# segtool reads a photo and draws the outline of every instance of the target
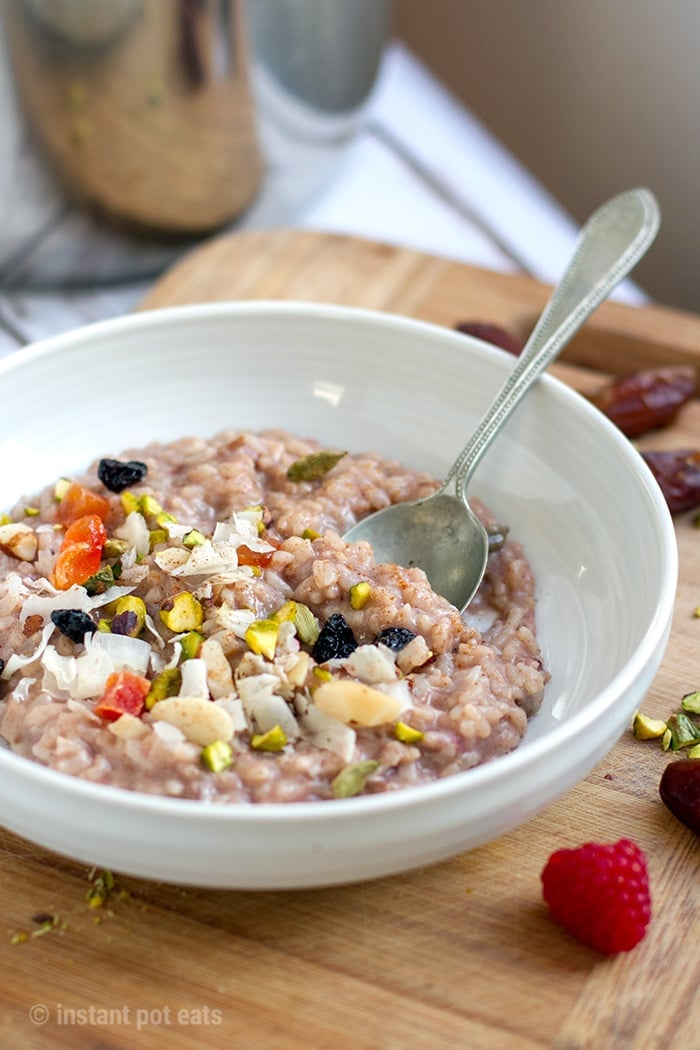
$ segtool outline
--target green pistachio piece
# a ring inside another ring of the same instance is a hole
[[[700,715],[700,691],[696,691],[685,695],[682,699],[681,706],[684,712]]]
[[[366,581],[360,581],[350,587],[349,594],[350,605],[355,610],[361,610],[367,603],[371,594],[371,589],[370,584]]]
[[[247,629],[245,633],[245,639],[252,652],[263,655],[270,660],[274,659],[279,629],[279,624],[273,618],[254,621]]]
[[[368,779],[380,765],[379,761],[365,760],[347,766],[332,780],[331,787],[335,798],[345,798],[355,796],[363,790]]]
[[[156,529],[149,532],[149,550],[152,552],[157,545],[167,543],[169,539],[169,533],[164,529]]]
[[[693,759],[700,759],[700,742],[689,749],[686,753],[688,758]]]
[[[221,740],[216,741],[207,745],[202,749],[201,756],[203,763],[211,772],[218,773],[231,766],[233,761],[233,751],[229,743]]]
[[[198,629],[202,625],[204,618],[204,612],[200,602],[189,592],[180,592],[162,603],[160,611],[160,618],[165,626],[177,634]]]
[[[103,548],[103,557],[106,559],[119,558],[129,549],[129,542],[115,537],[111,537],[107,539]]]
[[[151,517],[155,519],[161,513],[163,509],[158,501],[152,495],[144,494],[139,497],[138,504],[138,509],[145,518]]]
[[[668,721],[668,730],[671,734],[670,745],[670,749],[674,751],[690,746],[700,742],[700,730],[683,712],[679,712],[672,715]]]
[[[196,658],[204,638],[202,634],[195,630],[191,630],[184,635],[180,640],[180,644],[184,660]]]
[[[54,490],[54,500],[58,503],[62,500],[71,484],[70,478],[62,477],[55,483]]]
[[[178,695],[181,684],[182,676],[179,668],[175,667],[165,669],[155,676],[151,683],[150,688],[145,698],[145,708],[150,711],[157,702],[171,696]]]
[[[256,750],[271,752],[277,752],[282,750],[287,744],[287,737],[281,726],[277,725],[265,733],[253,735],[251,739],[251,747]]]
[[[117,600],[115,604],[115,610],[111,625],[111,632],[132,637],[139,637],[145,627],[147,612],[145,604],[141,598],[133,595],[125,595]]]
[[[422,740],[424,736],[423,732],[403,722],[400,721],[395,724],[394,733],[396,739],[406,744],[415,744]]]
[[[289,480],[295,482],[311,481],[318,480],[331,470],[348,452],[335,452],[327,450],[322,450],[307,455],[297,460],[290,465],[286,475]]]
[[[140,498],[136,495],[128,490],[124,490],[120,495],[120,501],[125,514],[129,514],[133,512],[138,512],[140,508]]]
[[[185,547],[189,549],[192,549],[197,546],[203,545],[206,541],[205,535],[199,529],[190,529],[183,537],[182,542]]]
[[[667,728],[666,722],[653,719],[637,711],[634,716],[632,726],[633,735],[638,739],[655,739],[663,736]]]
[[[84,581],[82,585],[89,595],[93,596],[105,593],[110,587],[112,587],[121,574],[122,568],[121,563],[117,561],[114,565],[106,564],[102,565],[98,572]]]
[[[321,534],[313,528],[305,528],[302,533],[302,538],[309,540],[314,540],[319,538]]]

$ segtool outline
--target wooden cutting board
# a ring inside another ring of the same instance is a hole
[[[656,1048],[686,1050],[700,1045],[700,840],[670,815],[658,798],[658,781],[668,758],[655,743],[641,743],[627,733],[583,782],[538,817],[489,845],[430,868],[362,885],[300,892],[250,893],[186,889],[121,876],[102,909],[87,906],[90,875],[84,867],[1,832],[0,865],[3,907],[0,1043],[1,1047],[141,1048],[215,1048],[264,1050],[496,1048],[500,1050]],[[281,298],[331,301],[404,313],[451,327],[464,319],[501,323],[522,336],[529,331],[549,291],[528,277],[501,275],[394,247],[342,236],[285,231],[227,236],[195,251],[156,284],[143,306],[225,299]],[[607,960],[573,941],[551,922],[541,900],[540,873],[550,851],[591,839],[610,842],[626,835],[635,839],[648,854],[655,915],[646,939],[631,953]],[[591,319],[553,370],[584,392],[594,391],[606,375],[668,362],[700,363],[700,318],[658,306],[639,309],[607,302]],[[700,686],[700,617],[700,535],[689,513],[677,521],[681,568],[675,619],[668,652],[643,707],[652,716],[668,717],[683,694]],[[674,426],[642,442],[650,447],[700,446],[700,404],[692,402]],[[59,921],[43,933],[42,913]]]

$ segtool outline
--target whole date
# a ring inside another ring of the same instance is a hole
[[[681,407],[693,397],[696,386],[696,372],[691,366],[672,366],[640,371],[614,380],[591,397],[591,401],[629,437],[637,437],[649,431],[668,426],[675,418]]]

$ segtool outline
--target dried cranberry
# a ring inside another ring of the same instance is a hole
[[[334,613],[326,622],[322,628],[312,650],[312,655],[319,664],[332,659],[348,657],[357,647],[357,642],[351,629],[342,614]]]
[[[660,796],[665,805],[677,818],[698,835],[700,835],[700,759],[681,759],[669,763],[664,770],[659,787]]]
[[[393,651],[398,652],[417,636],[415,633],[407,629],[399,627],[391,627],[383,630],[375,637],[375,644],[383,644]]]
[[[70,609],[59,609],[51,612],[51,620],[60,632],[76,643],[83,643],[86,634],[92,634],[97,630],[96,625],[90,616],[85,611]]]
[[[470,335],[497,346],[516,356],[521,353],[524,343],[500,325],[487,322],[478,322],[461,322],[456,325],[456,329],[464,334]]]
[[[129,487],[142,481],[147,473],[147,465],[140,461],[129,461],[123,462],[112,459],[101,459],[98,468],[98,478],[108,490],[118,493]]]

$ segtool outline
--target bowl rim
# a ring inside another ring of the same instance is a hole
[[[658,547],[660,577],[655,612],[625,666],[580,710],[536,740],[524,741],[515,750],[493,761],[422,785],[404,787],[399,791],[342,799],[283,803],[207,802],[197,799],[181,799],[92,782],[45,766],[5,748],[0,748],[0,767],[47,788],[56,788],[84,802],[102,803],[131,810],[148,817],[202,818],[219,822],[307,824],[318,821],[323,815],[337,819],[361,818],[379,810],[385,813],[467,794],[466,789],[479,790],[510,774],[517,776],[541,762],[551,750],[570,745],[598,719],[607,713],[642,674],[650,654],[665,645],[674,607],[678,572],[678,554],[673,521],[662,492],[643,458],[621,431],[585,398],[552,374],[543,374],[538,383],[594,420],[627,460],[655,512],[653,520],[661,542]],[[203,321],[242,318],[266,321],[272,316],[351,323],[407,332],[463,348],[468,341],[477,352],[499,360],[502,368],[512,356],[485,341],[429,321],[383,310],[314,301],[257,299],[253,300],[197,303],[145,309],[130,314],[90,323],[26,345],[0,359],[0,375],[29,366],[36,357],[56,355],[67,347],[79,348],[87,342],[134,329],[141,331],[186,322],[195,326]]]

